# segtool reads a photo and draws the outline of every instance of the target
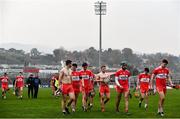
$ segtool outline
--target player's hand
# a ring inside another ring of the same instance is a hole
[[[123,89],[122,88],[124,87],[120,85],[119,84],[119,88]]]
[[[153,90],[153,86],[151,85],[150,84],[150,89]]]
[[[139,88],[137,85],[136,90],[136,91],[140,89]]]
[[[156,95],[157,91],[156,89],[153,89],[153,95]]]
[[[171,87],[175,87],[175,85],[171,83],[170,85]]]

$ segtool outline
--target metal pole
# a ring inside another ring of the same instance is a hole
[[[99,26],[100,24],[99,29],[99,67],[101,67],[101,59],[102,45],[102,26],[101,22],[102,24],[101,15],[101,1],[100,3],[100,22]]]

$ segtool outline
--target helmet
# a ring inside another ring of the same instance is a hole
[[[122,61],[121,64],[121,66],[123,66],[127,65],[127,62],[126,61]]]

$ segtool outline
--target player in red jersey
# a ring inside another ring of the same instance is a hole
[[[170,74],[169,73],[169,69],[167,68],[168,62],[166,59],[163,59],[160,66],[154,69],[152,74],[151,81],[151,87],[152,89],[152,85],[155,78],[156,82],[156,89],[159,95],[159,99],[158,110],[158,114],[162,116],[164,116],[163,108],[164,104],[165,97],[166,93],[166,81],[167,79],[172,87],[173,85],[173,84],[171,80]]]
[[[95,95],[95,91],[94,86],[95,75],[92,73],[90,80],[89,94],[89,98],[88,107],[90,110],[93,106],[94,99]]]
[[[61,70],[59,76],[59,89],[63,90],[62,91],[62,99],[61,103],[62,109],[63,114],[70,114],[69,110],[68,109],[69,106],[72,105],[72,111],[75,112],[75,97],[74,90],[72,84],[72,72],[71,68],[72,64],[71,65],[72,61],[71,60],[67,60],[66,62],[66,66],[62,69]],[[68,100],[67,97],[68,95],[70,99],[69,98],[69,102]],[[66,106],[66,102],[68,102],[67,105]]]
[[[119,112],[119,105],[121,98],[122,94],[124,94],[125,102],[125,110],[126,114],[129,114],[128,109],[128,96],[130,92],[129,89],[130,91],[130,80],[129,82],[130,73],[127,69],[127,64],[126,62],[122,62],[121,65],[121,69],[115,73],[115,77],[116,89],[117,93],[116,102],[116,112]]]
[[[148,94],[149,88],[150,84],[149,86],[150,82],[151,76],[149,73],[149,68],[144,68],[144,72],[140,74],[139,75],[137,81],[137,85],[136,90],[140,89],[141,97],[139,103],[139,107],[141,107],[142,102],[144,99],[145,97],[145,106],[144,106],[146,110],[148,106]]]
[[[80,92],[80,74],[77,70],[77,65],[78,64],[74,63],[72,65],[72,83],[75,95],[75,105],[76,107],[78,97]]]
[[[106,72],[106,66],[104,65],[102,66],[101,67],[101,71],[98,75],[97,73],[97,77],[96,81],[99,82],[100,82],[99,92],[100,94],[101,110],[103,113],[105,110],[105,105],[110,99],[110,90],[108,84],[109,80],[110,82],[110,77]]]
[[[55,95],[55,90],[56,92],[55,86],[55,82],[56,78],[55,74],[51,77],[50,84],[52,91],[52,95]]]
[[[8,86],[8,82],[9,80],[11,84],[12,82],[9,78],[7,74],[8,73],[4,73],[4,75],[0,77],[1,84],[2,94],[2,98],[5,99],[6,99],[6,91],[10,90],[9,89]]]
[[[83,70],[82,68],[82,71],[80,71],[81,82],[82,84],[81,83],[82,97],[82,101],[83,107],[82,105],[83,111],[85,111],[86,113],[87,109],[87,102],[89,97],[90,89],[90,85],[91,81],[90,83],[92,74],[93,73],[89,70],[87,70],[88,64],[87,63],[83,63],[82,66]]]
[[[24,77],[22,71],[21,73],[20,71],[18,76],[16,76],[15,83],[15,89],[19,90],[18,91],[18,98],[22,99],[23,90],[24,84]]]

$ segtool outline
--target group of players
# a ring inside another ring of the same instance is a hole
[[[56,80],[56,88],[60,90],[61,90],[62,96],[61,105],[63,114],[69,114],[69,107],[73,108],[72,109],[72,112],[75,112],[76,105],[79,94],[80,93],[82,93],[82,108],[85,112],[93,107],[93,99],[95,95],[94,85],[94,81],[95,82],[99,84],[99,90],[101,110],[103,113],[105,110],[105,105],[110,99],[110,91],[109,86],[108,84],[110,80],[110,76],[106,71],[106,67],[105,65],[101,66],[101,70],[100,73],[95,76],[96,75],[91,72],[93,71],[88,70],[88,66],[87,62],[82,64],[82,69],[81,71],[77,71],[77,65],[76,63],[72,63],[71,59],[66,61],[66,66],[59,71],[59,76]],[[149,90],[154,88],[153,85],[155,80],[156,87],[156,91],[157,91],[159,95],[158,112],[159,115],[164,116],[163,106],[166,93],[166,81],[167,79],[172,87],[173,85],[169,74],[169,70],[167,67],[168,61],[165,59],[163,59],[160,66],[154,69],[150,75],[149,70],[148,68],[144,68],[144,72],[138,75],[137,84],[136,90],[140,90],[141,96],[139,103],[139,107],[141,107],[142,102],[145,97],[145,109],[149,108],[148,107],[148,94]],[[117,93],[116,102],[116,112],[119,112],[119,105],[121,100],[122,94],[124,95],[125,103],[125,113],[129,115],[128,108],[128,100],[130,92],[130,83],[129,78],[131,74],[130,75],[130,71],[127,70],[127,63],[123,62],[122,64],[121,62],[121,67],[115,74],[115,88]],[[14,84],[15,90],[18,90],[17,94],[18,98],[22,99],[23,88],[24,84],[24,77],[22,73],[21,71],[18,76],[17,75]],[[3,99],[6,99],[6,91],[8,91],[9,90],[8,85],[8,81],[12,82],[8,77],[6,73],[3,74],[5,75],[0,77],[1,82],[2,96]]]
[[[2,94],[2,98],[5,99],[6,99],[6,92],[9,91],[8,82],[13,83],[14,86],[14,90],[13,94],[17,94],[15,95],[20,99],[24,98],[23,97],[22,95],[23,95],[24,79],[24,77],[22,72],[19,72],[19,75],[17,75],[14,81],[15,82],[12,82],[11,78],[10,80],[7,73],[4,73],[4,75],[0,77],[1,84]]]
[[[94,87],[94,82],[100,83],[99,84],[99,91],[100,99],[101,111],[104,112],[105,110],[105,105],[110,99],[110,91],[108,83],[110,80],[110,76],[106,71],[106,67],[105,65],[101,66],[101,70],[100,73],[95,76],[92,72],[93,71],[88,70],[88,66],[87,62],[82,64],[82,69],[81,71],[77,71],[77,65],[76,63],[72,63],[71,59],[66,61],[66,66],[60,71],[58,80],[60,84],[58,88],[61,90],[62,94],[61,107],[62,105],[62,113],[65,114],[69,114],[69,107],[73,108],[72,109],[72,112],[75,112],[76,105],[79,93],[81,92],[82,94],[82,107],[85,112],[89,109],[91,109],[93,105],[93,97],[95,96]],[[156,90],[159,94],[158,113],[160,116],[164,116],[163,106],[166,93],[166,81],[167,79],[172,87],[173,85],[170,75],[169,74],[169,69],[167,68],[168,62],[166,59],[163,59],[160,66],[154,69],[150,75],[149,70],[148,68],[144,68],[144,72],[138,75],[137,84],[136,90],[140,90],[141,96],[139,103],[139,107],[141,107],[142,102],[145,97],[145,109],[149,108],[148,107],[148,94],[149,90],[154,88],[154,82],[156,85]],[[121,100],[122,94],[124,95],[125,103],[125,112],[126,114],[130,114],[128,111],[128,104],[129,104],[128,100],[130,92],[130,83],[129,78],[131,74],[130,75],[130,71],[127,70],[127,63],[123,62],[122,64],[121,62],[121,67],[115,74],[115,88],[117,93],[115,111],[119,113],[119,105]]]

